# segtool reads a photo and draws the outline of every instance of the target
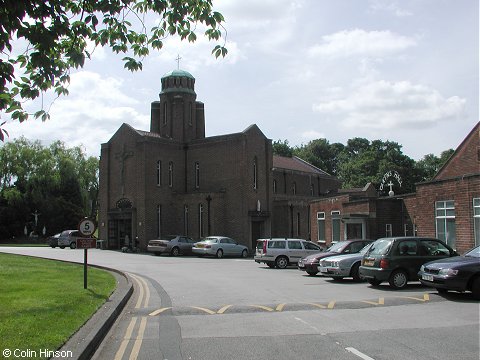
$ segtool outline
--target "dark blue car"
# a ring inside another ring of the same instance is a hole
[[[418,276],[422,284],[436,288],[439,293],[445,293],[449,290],[462,292],[471,291],[475,299],[480,300],[480,245],[461,256],[452,257],[429,262],[421,266]]]

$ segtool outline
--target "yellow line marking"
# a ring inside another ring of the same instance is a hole
[[[154,311],[149,314],[150,316],[154,316],[158,315],[167,310],[173,309],[171,308],[173,307],[164,307],[166,308],[161,308]]]
[[[281,303],[283,304],[279,304],[276,308],[275,310],[280,312],[283,311],[283,310],[286,305],[285,303]]]
[[[139,280],[143,283],[145,291],[145,299],[143,307],[145,308],[148,307],[149,303],[150,295],[150,291],[147,283],[144,278],[140,277],[139,276]]]
[[[129,360],[136,360],[138,356],[142,343],[145,330],[147,321],[147,317],[142,317],[142,318],[137,336],[130,355]]]
[[[137,300],[137,302],[135,306],[135,309],[139,309],[143,300],[144,294],[144,289],[142,284],[136,276],[132,274],[130,274],[131,276],[137,284],[139,289],[139,296]]]
[[[124,338],[114,358],[114,360],[121,360],[128,344],[129,340],[131,337],[133,330],[134,327],[136,323],[137,317],[132,317],[130,323],[127,328]]]
[[[222,314],[229,308],[233,306],[234,305],[227,305],[223,307],[217,311],[217,314]]]
[[[419,298],[413,297],[403,296],[402,298],[410,299],[415,300],[422,302],[425,302],[430,300],[429,294],[425,294],[427,293],[423,294],[423,298]]]
[[[266,306],[260,305],[249,305],[252,307],[258,308],[266,311],[272,312],[275,310],[271,308]]]
[[[384,305],[384,298],[382,297],[380,298],[379,298],[378,302],[368,301],[361,301],[361,302],[377,306],[378,305]]]
[[[328,305],[328,309],[333,309],[335,305],[335,301],[330,301]]]
[[[309,305],[310,305],[323,309],[327,308],[326,307],[325,305],[313,303],[305,303]]]
[[[215,314],[217,313],[213,311],[205,308],[193,306],[190,306],[190,308],[192,308],[200,310],[205,312],[211,315]]]

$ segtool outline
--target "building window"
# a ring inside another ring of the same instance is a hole
[[[325,242],[325,213],[323,212],[317,212],[317,217],[318,237],[318,242]]]
[[[193,120],[193,108],[192,103],[189,103],[189,117],[188,122],[190,126],[192,126]]]
[[[404,224],[404,236],[408,236],[408,224]]]
[[[195,187],[197,190],[200,186],[200,167],[199,162],[195,162]]]
[[[173,187],[173,162],[171,161],[170,160],[168,169],[169,175],[169,187]]]
[[[189,235],[188,230],[188,205],[184,205],[184,235],[187,236]]]
[[[310,187],[310,195],[313,196],[314,196],[314,184],[312,183]]]
[[[167,119],[168,109],[166,101],[164,104],[163,121],[163,125],[167,125]]]
[[[475,246],[480,245],[480,198],[474,198],[473,201],[473,206],[474,226],[474,236]]]
[[[293,182],[292,187],[292,194],[295,195],[296,195],[297,191],[296,182]]]
[[[157,233],[157,238],[160,239],[161,237],[161,205],[157,205],[156,223]]]
[[[253,163],[253,187],[256,191],[257,187],[257,159],[255,156]]]
[[[456,236],[455,213],[455,209],[454,200],[448,201],[440,201],[436,202],[435,206],[436,210],[436,237],[441,240],[445,242],[453,248],[455,248]]]
[[[204,237],[204,228],[203,223],[204,209],[203,204],[199,204],[198,211],[199,230],[199,237],[202,238]]]
[[[277,192],[277,184],[276,180],[273,180],[273,193],[276,194]]]
[[[161,186],[161,162],[159,159],[157,162],[157,169],[156,174],[157,180],[156,182],[157,186]]]
[[[333,211],[331,212],[332,220],[332,243],[334,243],[340,241],[340,226],[341,222],[340,215],[340,211]]]
[[[392,237],[393,235],[392,228],[392,224],[386,224],[386,228],[385,235],[387,237]]]

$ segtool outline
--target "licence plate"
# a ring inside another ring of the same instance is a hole
[[[328,269],[326,268],[321,268],[320,271],[322,273],[328,273]]]
[[[202,244],[197,244],[196,248],[197,247],[198,248],[202,248],[205,246]]]
[[[422,280],[433,282],[433,275],[426,274],[422,274]]]
[[[362,265],[367,266],[373,266],[374,264],[374,260],[364,260],[364,264]]]

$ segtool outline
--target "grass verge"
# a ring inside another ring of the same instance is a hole
[[[3,349],[26,349],[37,350],[44,349],[55,350],[62,346],[95,312],[108,298],[116,286],[115,278],[107,271],[88,267],[88,289],[83,289],[83,265],[65,263],[57,261],[0,253],[0,341]]]

